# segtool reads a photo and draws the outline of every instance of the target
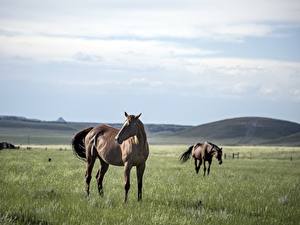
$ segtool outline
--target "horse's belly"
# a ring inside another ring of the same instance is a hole
[[[122,158],[122,153],[120,149],[118,148],[104,148],[99,151],[98,152],[99,155],[106,163],[117,166],[124,166],[124,164]]]
[[[124,164],[122,160],[120,161],[113,159],[102,157],[101,157],[104,161],[105,162],[108,164],[115,166],[124,166]]]
[[[99,154],[102,159],[107,163],[116,166],[124,166],[124,163],[127,162],[131,164],[132,166],[136,166],[143,163],[147,160],[148,156],[142,155],[136,155],[128,157],[124,155],[122,157],[122,154],[111,151],[112,152]]]

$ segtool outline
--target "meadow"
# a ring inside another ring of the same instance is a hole
[[[125,205],[123,201],[124,190],[123,185],[123,168],[111,166],[105,177],[104,184],[104,197],[99,197],[94,176],[99,166],[99,161],[95,164],[91,189],[91,195],[87,198],[84,191],[84,178],[85,164],[74,156],[70,148],[50,146],[46,147],[36,146],[29,150],[0,150],[0,224],[99,224],[224,224],[283,224],[299,224],[300,218],[300,148],[282,147],[224,147],[224,152],[228,155],[220,167],[215,160],[212,165],[210,177],[202,177],[202,170],[197,176],[194,170],[194,165],[192,159],[183,165],[178,162],[179,154],[185,150],[186,146],[158,146],[152,145],[144,177],[143,202],[137,202],[137,190],[135,168],[131,173],[131,186],[129,198],[129,202]],[[230,157],[233,152],[240,152],[240,159],[234,159]],[[50,157],[52,162],[47,162]]]

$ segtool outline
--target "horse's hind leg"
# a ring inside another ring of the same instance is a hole
[[[109,167],[109,166],[110,165],[105,162],[100,158],[98,159],[100,159],[101,167],[98,171],[96,176],[98,187],[98,189],[100,196],[103,196],[103,180],[104,176],[107,171]]]
[[[92,176],[91,177],[92,171],[96,157],[94,155],[88,154],[87,155],[87,160],[86,173],[85,177],[86,185],[86,192],[88,197],[90,192],[89,190],[90,188],[90,183]]]
[[[145,168],[145,163],[142,164],[136,167],[137,174],[138,190],[138,201],[142,200],[142,190],[143,180],[143,176]]]
[[[195,169],[197,174],[198,174],[202,163],[202,162],[201,158],[200,160],[195,159]]]

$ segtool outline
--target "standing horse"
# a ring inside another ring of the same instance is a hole
[[[216,145],[209,142],[206,142],[202,143],[198,143],[189,147],[186,152],[183,153],[180,158],[180,161],[185,162],[190,158],[190,155],[192,155],[194,159],[195,163],[195,168],[197,175],[203,162],[204,170],[204,175],[202,176],[205,176],[206,170],[206,166],[205,162],[208,161],[209,165],[208,166],[207,174],[208,176],[210,172],[210,168],[212,161],[213,156],[215,155],[219,162],[219,164],[222,164],[222,148],[220,148]]]
[[[127,202],[128,194],[130,187],[130,172],[133,166],[136,166],[138,187],[138,200],[142,200],[142,188],[143,176],[147,159],[149,154],[149,149],[146,135],[143,123],[139,120],[140,114],[137,116],[133,115],[129,115],[125,112],[126,119],[125,122],[120,130],[107,125],[101,125],[94,128],[92,127],[88,128],[77,133],[72,140],[73,151],[78,157],[86,161],[86,173],[85,177],[86,181],[86,191],[88,196],[89,194],[90,183],[92,171],[96,158],[99,158],[101,167],[98,171],[96,176],[99,194],[103,196],[103,180],[104,176],[107,171],[110,164],[116,166],[124,166],[125,192],[125,197],[124,202]]]

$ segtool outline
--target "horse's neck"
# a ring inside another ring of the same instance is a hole
[[[215,147],[211,144],[208,145],[209,148],[207,152],[212,155],[216,154],[217,150],[216,151]]]
[[[147,139],[144,127],[142,122],[140,121],[138,121],[138,132],[136,136],[138,143],[141,147],[144,147],[147,142]]]

